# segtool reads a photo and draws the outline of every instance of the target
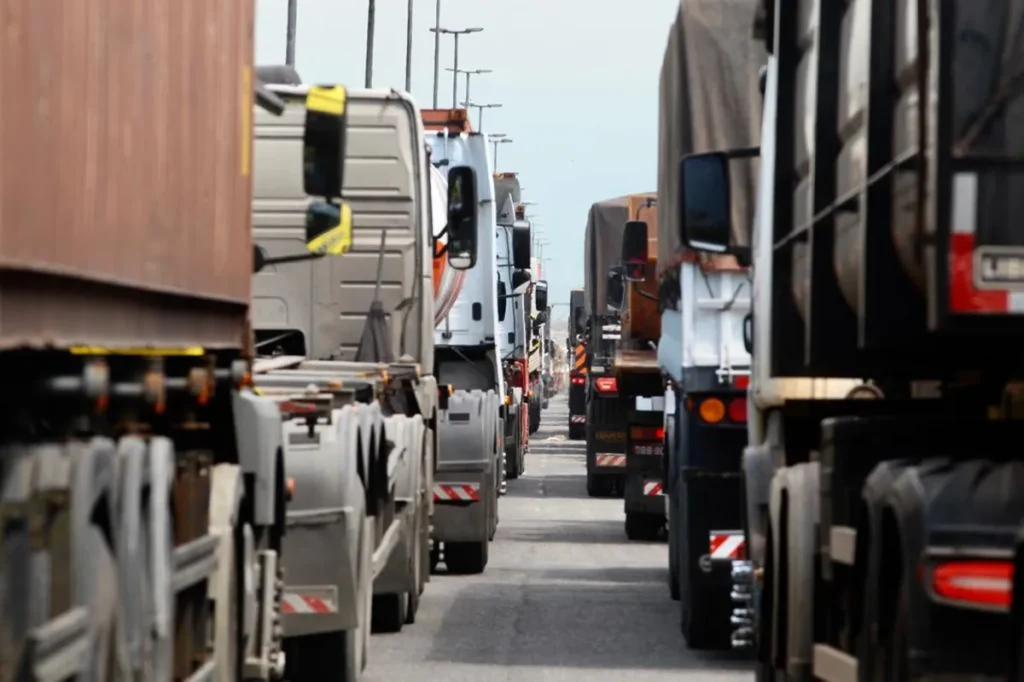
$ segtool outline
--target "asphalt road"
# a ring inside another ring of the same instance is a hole
[[[426,588],[416,623],[395,635],[374,635],[364,682],[601,682],[687,680],[697,682],[752,681],[749,662],[734,654],[705,654],[688,651],[678,628],[678,604],[668,596],[666,543],[630,543],[624,536],[622,500],[588,498],[585,491],[584,444],[566,440],[567,406],[561,395],[544,411],[540,431],[531,438],[532,449],[524,478],[509,482],[509,492],[499,503],[500,523],[485,574],[470,577],[436,574]]]

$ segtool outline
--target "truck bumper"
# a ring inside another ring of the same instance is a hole
[[[496,505],[496,486],[494,478],[494,468],[488,465],[485,470],[452,466],[441,466],[435,476],[433,491],[434,511],[432,536],[435,542],[474,542],[487,541],[490,536],[491,519]]]

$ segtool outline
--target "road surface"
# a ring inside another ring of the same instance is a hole
[[[509,482],[509,492],[499,503],[500,523],[485,573],[477,577],[435,575],[425,589],[416,623],[393,635],[375,634],[371,640],[370,662],[362,679],[366,682],[652,682],[685,680],[695,682],[747,682],[753,679],[749,662],[734,654],[703,654],[687,650],[678,626],[678,604],[668,597],[666,544],[628,542],[624,537],[622,500],[588,498],[585,491],[584,444],[566,440],[567,405],[562,395],[543,414],[540,431],[531,438],[532,448],[524,478]]]

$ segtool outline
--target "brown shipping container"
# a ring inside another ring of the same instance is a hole
[[[0,122],[0,347],[87,344],[115,346],[178,346],[239,347],[245,338],[251,279],[251,143],[254,0],[164,0],[47,2],[42,0],[0,0],[0,92],[5,93]]]

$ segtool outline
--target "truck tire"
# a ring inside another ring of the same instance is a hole
[[[541,407],[540,400],[535,397],[529,401],[529,433],[532,435],[538,431],[541,421]]]
[[[285,678],[294,682],[302,680],[323,680],[333,682],[357,682],[361,672],[358,652],[361,642],[359,627],[351,630],[289,638],[285,640]]]
[[[489,557],[489,541],[476,542],[445,543],[445,560],[449,573],[456,575],[471,575],[483,573],[487,565]]]
[[[515,429],[513,439],[513,445],[506,449],[505,466],[505,479],[512,480],[518,479],[522,466],[521,461],[522,457],[521,438],[518,422],[518,412],[515,418],[516,422],[513,427]]]
[[[570,424],[568,430],[568,436],[570,440],[580,440],[584,439],[585,435],[585,426],[581,424]]]
[[[634,541],[652,541],[657,539],[660,528],[660,522],[657,518],[647,514],[635,513],[625,513],[625,532],[629,540]]]
[[[408,608],[407,593],[388,593],[373,595],[372,616],[372,633],[396,633],[400,632],[405,622]]]

